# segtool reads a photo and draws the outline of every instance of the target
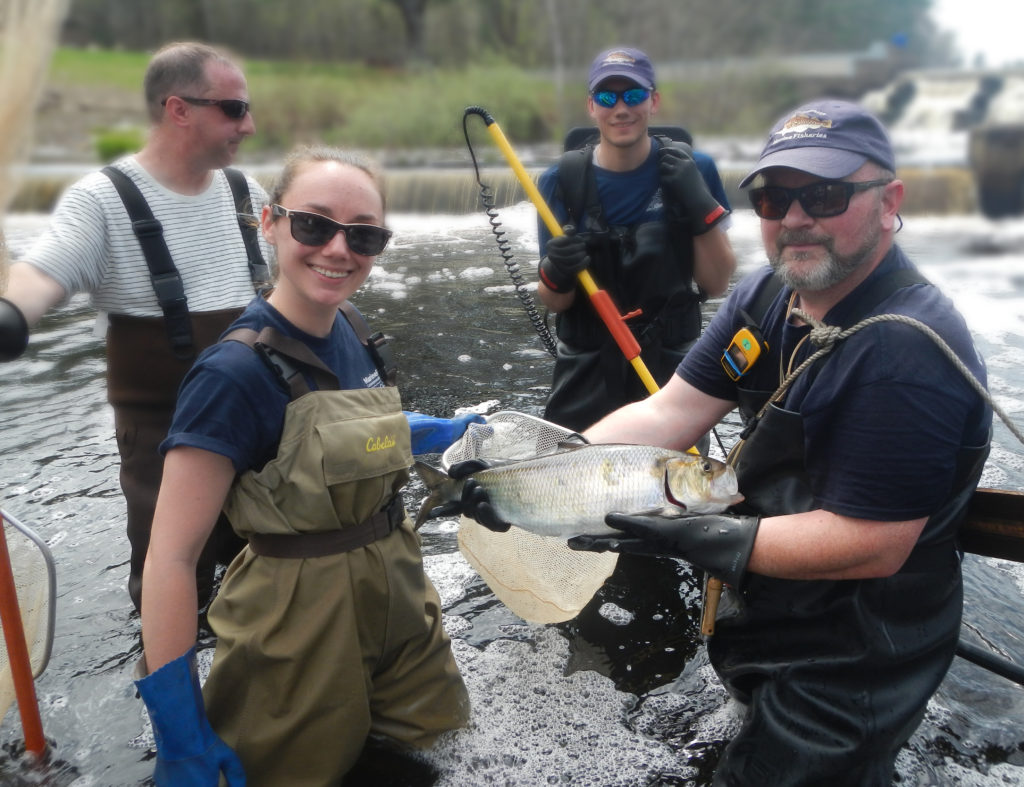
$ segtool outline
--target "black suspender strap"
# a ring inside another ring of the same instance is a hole
[[[396,384],[397,378],[397,368],[383,333],[379,332],[371,334],[369,326],[361,315],[350,302],[345,300],[339,308],[355,332],[361,344],[366,348],[386,385],[392,386]]]
[[[183,283],[165,242],[161,223],[153,215],[143,195],[132,179],[118,168],[108,165],[101,170],[113,183],[126,209],[145,258],[156,297],[164,315],[169,341],[176,357],[183,360],[195,358],[192,330]],[[255,290],[270,283],[271,275],[260,248],[256,231],[257,223],[252,211],[251,195],[244,174],[238,170],[225,167],[224,172],[232,191],[238,223],[246,249],[251,279]]]
[[[593,144],[588,144],[583,149],[570,150],[563,153],[559,161],[558,170],[559,186],[563,203],[578,232],[602,231],[606,229],[597,189],[596,180],[592,172]]]
[[[160,307],[163,312],[168,336],[173,352],[178,359],[187,360],[195,356],[187,302],[180,275],[171,257],[163,237],[162,225],[156,220],[140,190],[126,174],[112,166],[106,166],[101,170],[113,183],[128,213],[133,229],[142,249],[150,274],[151,281]]]
[[[234,168],[225,168],[224,172],[232,192],[238,221],[244,243],[246,248],[251,277],[255,288],[258,289],[271,283],[271,274],[260,249],[257,233],[258,219],[252,212],[251,196],[244,173]]]

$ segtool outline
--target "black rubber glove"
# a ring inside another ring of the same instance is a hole
[[[565,234],[550,239],[546,245],[547,256],[542,259],[539,266],[540,279],[548,288],[558,293],[569,293],[575,288],[578,273],[591,265],[584,239],[575,233],[575,228],[571,225],[565,225],[564,230]]]
[[[448,470],[449,477],[457,479],[465,479],[461,493],[460,510],[462,514],[474,520],[491,530],[498,532],[506,532],[511,527],[511,523],[506,522],[499,517],[492,506],[488,493],[471,475],[490,466],[485,460],[473,459],[453,464]]]
[[[612,513],[604,518],[607,525],[621,531],[623,535],[577,536],[568,541],[569,547],[575,550],[664,556],[681,558],[729,584],[738,587],[743,579],[753,546],[760,520],[758,517],[715,514],[676,518],[656,516],[634,516]]]
[[[29,337],[29,330],[27,322],[21,310],[13,303],[5,298],[0,297],[0,362],[13,360],[19,357],[24,351],[27,345]]]
[[[660,180],[668,209],[677,214],[688,226],[692,236],[704,234],[727,215],[726,211],[711,194],[692,155],[692,149],[678,142],[678,146],[663,146],[658,151]]]

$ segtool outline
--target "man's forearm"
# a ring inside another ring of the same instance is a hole
[[[694,237],[694,282],[707,294],[713,298],[726,293],[731,278],[736,268],[736,258],[726,233],[717,227],[701,235]]]
[[[44,314],[64,299],[66,294],[63,286],[50,276],[26,262],[16,262],[10,266],[6,290],[1,294],[19,308],[29,326],[35,325]]]

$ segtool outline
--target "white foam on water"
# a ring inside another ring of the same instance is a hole
[[[548,784],[625,785],[647,785],[658,772],[678,770],[678,755],[666,744],[636,736],[627,726],[627,717],[637,698],[633,695],[617,691],[610,681],[590,671],[563,674],[568,658],[568,642],[553,628],[536,627],[533,643],[498,639],[481,651],[458,639],[454,643],[455,655],[471,695],[472,710],[468,727],[445,735],[425,757],[441,774],[437,786],[477,784],[540,785]]]

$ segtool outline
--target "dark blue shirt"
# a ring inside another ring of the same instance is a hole
[[[662,220],[664,206],[660,186],[657,151],[662,147],[657,139],[653,137],[650,154],[641,166],[628,172],[616,172],[593,166],[599,198],[606,224],[613,226],[633,226],[641,223]],[[567,209],[557,194],[558,180],[558,164],[543,172],[539,179],[537,187],[562,227],[569,221]],[[716,166],[709,155],[694,150],[693,157],[712,195],[727,210],[731,209]],[[546,253],[546,244],[551,235],[543,221],[539,220],[539,246],[542,255]]]
[[[954,478],[956,453],[961,447],[985,445],[991,421],[991,409],[934,342],[918,328],[895,322],[882,322],[866,327],[842,342],[815,375],[803,373],[787,393],[781,406],[802,415],[807,468],[818,506],[836,514],[883,521],[909,520],[933,513],[948,494]],[[735,332],[745,324],[737,309],[750,310],[761,284],[772,274],[767,267],[741,280],[676,371],[682,378],[706,394],[735,402],[738,389],[721,367],[720,358]],[[875,308],[870,314],[900,314],[917,319],[939,334],[984,386],[987,373],[965,323],[948,298],[932,285],[915,284],[898,290]],[[769,348],[743,380],[746,387],[774,392],[790,363],[790,355],[810,329],[790,324],[785,318],[791,290],[783,287],[760,322]],[[892,270],[914,266],[896,246],[860,288]],[[825,324],[843,324],[850,315],[853,298],[848,296],[825,316]],[[800,344],[792,363],[793,370],[817,349],[808,340]]]
[[[177,446],[192,446],[223,455],[230,459],[238,473],[260,468],[276,455],[290,396],[271,369],[253,349],[237,341],[224,341],[212,346],[202,353],[182,383],[169,435],[160,447],[162,454]],[[329,336],[322,338],[312,336],[295,327],[261,296],[257,296],[228,330],[251,328],[257,332],[269,326],[290,337],[303,342],[337,375],[342,389],[376,387],[384,385],[374,364],[344,316],[339,311]],[[311,377],[306,379],[312,389],[317,387]]]

